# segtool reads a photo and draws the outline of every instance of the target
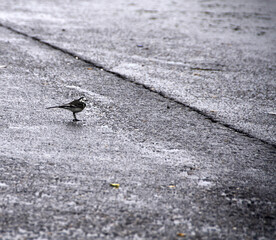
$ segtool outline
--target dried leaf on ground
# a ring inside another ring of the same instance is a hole
[[[110,183],[110,187],[111,186],[115,188],[119,188],[120,184],[116,183]]]

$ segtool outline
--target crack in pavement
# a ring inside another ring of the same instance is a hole
[[[222,121],[203,111],[198,108],[185,103],[178,100],[173,97],[167,95],[165,92],[156,90],[152,87],[142,83],[136,82],[135,80],[117,72],[110,70],[106,68],[100,64],[87,59],[84,57],[68,50],[47,42],[35,36],[31,36],[10,26],[0,23],[0,26],[13,32],[31,39],[47,46],[51,48],[59,51],[65,54],[73,57],[88,64],[93,67],[101,70],[105,72],[113,75],[125,81],[127,81],[139,86],[140,86],[149,91],[158,94],[164,98],[189,109],[203,116],[208,120],[214,123],[219,124],[235,132],[243,135],[249,138],[255,139],[265,144],[274,147],[276,150],[276,144],[262,139],[255,136],[247,132],[232,125]],[[190,68],[192,69],[210,71],[216,71],[216,69],[212,69]]]

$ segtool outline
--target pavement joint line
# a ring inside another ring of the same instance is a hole
[[[173,102],[189,109],[203,116],[208,120],[212,122],[223,126],[235,132],[245,136],[249,138],[257,140],[276,149],[276,144],[262,139],[255,136],[247,132],[232,125],[216,119],[212,116],[196,107],[191,106],[176,99],[167,95],[167,94],[162,91],[158,91],[147,85],[142,83],[137,82],[133,79],[117,72],[108,69],[101,65],[90,60],[84,58],[84,57],[77,54],[69,51],[60,47],[47,42],[35,36],[31,36],[26,33],[20,31],[10,26],[8,26],[0,22],[0,26],[9,30],[15,33],[26,37],[45,45],[53,49],[63,52],[63,53],[88,64],[93,67],[97,68],[115,76],[121,79],[132,83],[145,89],[149,91],[157,94],[164,98]]]

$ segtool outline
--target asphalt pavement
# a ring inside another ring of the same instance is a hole
[[[1,147],[0,152],[0,239],[261,239],[276,239],[276,193],[275,189],[276,129],[275,86],[276,68],[276,5],[274,1],[212,1],[111,1],[5,1],[0,2],[0,110]],[[88,105],[83,112],[76,114],[82,121],[74,122],[72,113],[59,109],[45,109],[50,106],[69,102],[84,95],[88,100]]]

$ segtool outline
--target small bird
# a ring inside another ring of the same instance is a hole
[[[58,106],[55,106],[46,108],[46,109],[59,108],[68,110],[72,112],[73,112],[74,120],[72,121],[80,121],[80,120],[76,118],[76,113],[81,112],[86,106],[87,99],[84,97],[80,97],[80,98],[73,101],[67,104],[62,105]]]

